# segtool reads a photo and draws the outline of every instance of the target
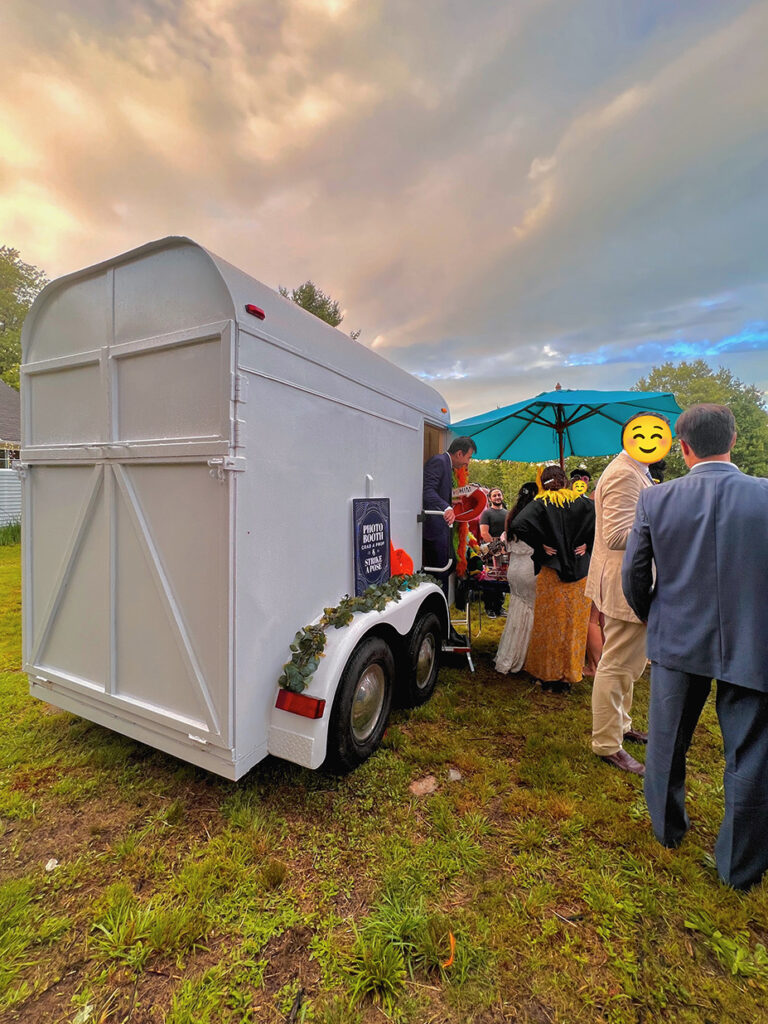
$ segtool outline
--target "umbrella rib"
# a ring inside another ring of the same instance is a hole
[[[501,459],[504,454],[519,438],[530,425],[534,423],[541,424],[545,426],[553,426],[544,419],[541,417],[540,412],[531,410],[531,415],[523,424],[520,429],[502,449],[496,457],[496,459]],[[521,410],[521,412],[529,412],[529,410]],[[506,419],[517,418],[511,416]]]
[[[496,427],[510,420],[522,418],[522,413],[528,412],[528,410],[519,410],[516,412],[503,416],[477,428],[473,433],[467,436],[476,437],[488,430]],[[534,418],[530,420],[525,420],[523,431],[532,422],[536,422],[536,414],[534,414]]]
[[[536,410],[523,409],[500,418],[477,429],[470,435],[474,440],[484,432],[512,420],[524,420],[519,430],[494,458],[500,459],[530,425],[536,423],[546,426],[552,426],[546,419],[541,416],[541,407]]]
[[[567,422],[567,426],[570,426],[595,416],[602,416],[602,417],[620,425],[624,422],[607,413],[604,409],[590,409],[581,416],[577,416],[574,414]]]
[[[572,425],[583,421],[599,414],[601,410],[595,409],[591,409],[582,405],[577,407],[571,417],[566,420],[566,426],[570,427]],[[586,409],[583,415],[577,415],[582,409]]]
[[[570,431],[571,426],[584,421],[598,414],[601,411],[587,406],[581,405],[576,408],[572,417],[566,422],[565,429],[572,455],[575,454],[575,448]],[[581,416],[576,415],[583,409],[587,411]]]

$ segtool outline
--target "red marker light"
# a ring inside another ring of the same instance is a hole
[[[260,308],[252,304],[246,304],[245,309],[247,313],[256,317],[261,320],[265,320],[265,312]]]
[[[318,719],[322,717],[326,703],[325,699],[316,698],[282,689],[278,693],[276,704],[277,708],[311,719]]]

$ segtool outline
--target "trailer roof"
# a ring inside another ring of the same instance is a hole
[[[259,281],[185,236],[168,236],[52,281],[36,298],[23,329],[22,346],[24,362],[69,355],[85,347],[103,346],[105,329],[113,341],[125,341],[192,326],[224,318],[236,320],[240,328],[265,341],[296,352],[307,359],[416,408],[433,422],[448,425],[445,401],[436,390],[337,329],[318,319]],[[246,312],[246,304],[258,307],[266,314],[262,321]],[[36,337],[56,338],[36,345]],[[55,327],[49,331],[48,319],[56,319]],[[101,286],[101,279],[111,281],[111,287]]]

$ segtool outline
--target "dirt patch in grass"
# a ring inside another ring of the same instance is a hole
[[[95,798],[60,797],[50,789],[63,778],[60,767],[18,770],[10,788],[40,798],[32,819],[7,822],[0,836],[0,881],[41,868],[53,857],[64,867],[84,854],[94,859],[112,852],[116,844],[129,833],[145,826],[153,814],[160,819],[168,813],[173,820],[165,835],[164,850],[170,858],[179,850],[188,850],[191,845],[209,838],[221,823],[221,794],[209,785],[184,782],[160,795],[150,791],[139,793],[131,802],[106,778],[104,782],[104,793]]]
[[[310,942],[313,936],[312,930],[306,927],[290,928],[269,942],[260,955],[268,964],[264,977],[264,988],[254,996],[254,1008],[257,1020],[268,1020],[270,1012],[274,1013],[274,997],[278,992],[291,985],[302,990],[306,998],[312,998],[317,995],[320,978],[320,971],[316,961],[310,959]]]
[[[136,810],[113,800],[99,799],[85,805],[73,808],[50,802],[45,803],[32,820],[16,822],[8,826],[0,839],[0,880],[43,868],[49,859],[55,858],[63,867],[84,854],[96,855],[107,852],[114,837],[122,833],[137,820]]]
[[[29,765],[15,772],[9,787],[13,791],[23,792],[32,795],[37,795],[49,789],[51,784],[60,778],[60,768],[53,766],[48,766],[37,768]]]
[[[51,971],[51,980],[41,991],[30,997],[19,1007],[10,1010],[6,1019],[14,1024],[52,1024],[70,1020],[77,1013],[75,1006],[91,1006],[91,1021],[130,1020],[132,1024],[161,1024],[166,1018],[177,986],[186,979],[199,975],[219,963],[227,951],[223,937],[211,941],[207,947],[186,958],[184,966],[180,968],[175,962],[159,960],[136,976],[120,968],[109,972],[99,987],[90,994],[84,992],[83,987],[92,971],[93,963],[88,957],[64,961]],[[84,939],[76,944],[81,952],[84,947]]]
[[[80,971],[85,963],[85,959],[69,961],[66,950],[60,950],[60,956],[47,967],[47,979],[43,983],[43,987],[19,1006],[10,1009],[2,1019],[15,1024],[41,1024],[41,1022],[56,1022],[68,1019],[68,1013],[72,998],[80,983]],[[31,985],[33,979],[28,979]]]

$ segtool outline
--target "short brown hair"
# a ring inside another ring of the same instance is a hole
[[[477,450],[476,444],[472,438],[464,436],[461,436],[452,441],[448,449],[448,454],[454,454],[458,452],[464,453],[470,450],[475,454]]]
[[[736,431],[736,423],[732,412],[727,406],[708,403],[702,403],[691,407],[681,414],[676,423],[676,432],[679,439],[684,440],[698,458],[702,459],[711,456],[725,454],[730,450],[733,436]]]

